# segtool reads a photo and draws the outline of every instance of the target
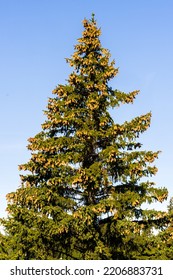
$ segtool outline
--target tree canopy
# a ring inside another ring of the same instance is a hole
[[[6,232],[5,240],[8,250],[0,252],[2,258],[27,260],[28,259],[108,259],[154,259],[158,257],[156,253],[158,246],[153,230],[163,231],[169,222],[168,212],[145,209],[144,203],[150,204],[155,201],[162,202],[167,198],[168,193],[166,188],[157,188],[150,178],[158,172],[154,162],[158,157],[159,151],[149,151],[143,150],[139,139],[141,134],[149,128],[151,119],[151,112],[136,117],[121,124],[117,123],[110,113],[110,108],[114,109],[125,104],[133,103],[139,93],[138,89],[128,93],[110,87],[109,81],[117,75],[118,71],[114,61],[110,61],[110,52],[102,46],[100,40],[101,30],[98,26],[93,14],[90,20],[84,19],[83,24],[84,29],[82,35],[75,46],[73,55],[65,61],[73,68],[65,85],[60,84],[52,91],[53,95],[48,101],[47,110],[45,111],[46,119],[42,126],[41,132],[29,139],[28,148],[31,152],[31,159],[18,167],[22,171],[21,180],[21,186],[14,192],[7,194],[9,218],[1,220]],[[119,113],[117,109],[115,115]]]

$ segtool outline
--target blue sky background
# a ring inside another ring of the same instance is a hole
[[[20,184],[18,165],[27,162],[31,154],[27,151],[27,139],[33,136],[41,130],[41,124],[44,120],[43,110],[46,109],[47,101],[56,85],[60,83],[64,84],[67,77],[72,70],[65,61],[64,57],[70,57],[77,38],[81,37],[82,27],[81,21],[85,18],[90,18],[93,11],[102,32],[101,40],[103,47],[108,48],[116,62],[116,66],[119,67],[119,74],[112,82],[112,87],[128,92],[139,88],[141,92],[133,105],[123,106],[119,109],[112,112],[113,117],[121,122],[151,111],[153,115],[150,129],[141,137],[143,149],[152,150],[161,150],[162,152],[156,163],[159,170],[157,175],[154,179],[158,186],[166,186],[173,197],[173,185],[172,181],[173,167],[172,161],[173,153],[173,30],[173,1],[145,0],[146,1],[132,0],[65,0],[61,1],[55,0],[0,0],[0,122],[1,126],[0,135],[0,165],[1,169],[0,184],[0,217],[5,215],[6,202],[5,195],[10,192],[15,190]],[[155,207],[166,209],[167,202]]]

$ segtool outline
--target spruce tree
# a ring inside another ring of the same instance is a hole
[[[127,93],[114,89],[109,85],[109,81],[119,73],[114,61],[110,61],[110,52],[101,45],[100,38],[101,32],[93,15],[91,19],[83,21],[84,30],[76,45],[73,55],[66,61],[73,69],[65,85],[59,84],[53,91],[53,95],[48,101],[47,111],[45,111],[46,119],[42,126],[41,132],[29,140],[28,148],[31,152],[31,158],[27,163],[19,166],[22,172],[21,179],[21,186],[14,192],[8,194],[8,218],[2,221],[9,241],[9,258],[14,259],[134,259],[148,259],[155,258],[155,247],[153,243],[153,229],[162,230],[168,219],[166,212],[144,209],[143,204],[157,201],[162,202],[167,198],[167,190],[163,188],[157,188],[149,178],[157,173],[157,168],[153,163],[158,156],[159,152],[147,151],[142,149],[142,145],[139,140],[140,135],[148,129],[151,119],[151,113],[139,116],[120,124],[115,121],[110,113],[110,108],[117,108],[123,104],[132,104],[139,91]]]

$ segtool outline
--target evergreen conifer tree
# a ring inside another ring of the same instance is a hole
[[[109,85],[109,81],[117,75],[118,70],[115,66],[114,61],[110,62],[110,54],[108,50],[102,47],[100,40],[101,31],[97,26],[96,21],[93,14],[91,20],[83,20],[84,32],[75,47],[73,55],[67,61],[73,69],[65,85],[59,84],[53,92],[54,96],[49,99],[46,114],[47,118],[42,127],[42,131],[29,140],[28,148],[31,152],[31,159],[25,164],[20,165],[20,170],[24,171],[21,176],[21,187],[14,192],[7,195],[9,216],[1,222],[5,228],[9,246],[9,258],[14,259],[134,259],[150,259],[155,258],[155,250],[153,245],[153,229],[159,230],[163,228],[168,218],[166,212],[143,209],[143,203],[162,202],[167,198],[167,190],[163,188],[157,188],[149,178],[157,173],[157,169],[153,163],[158,156],[159,152],[141,150],[142,145],[139,140],[140,134],[146,131],[150,125],[151,113],[139,116],[120,124],[116,123],[109,113],[109,108],[117,108],[123,104],[128,104],[133,102],[139,91],[127,93],[114,89]]]

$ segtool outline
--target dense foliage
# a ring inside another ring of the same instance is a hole
[[[1,237],[1,259],[8,259],[109,259],[155,259],[161,257],[157,254],[158,244],[155,232],[164,230],[169,223],[169,216],[167,212],[144,209],[144,203],[161,202],[167,198],[167,190],[163,188],[157,188],[154,183],[150,181],[150,177],[156,174],[157,169],[153,163],[158,156],[159,152],[142,150],[142,145],[139,140],[140,134],[146,131],[150,125],[151,113],[139,116],[120,124],[116,123],[109,113],[111,108],[117,108],[123,104],[128,104],[133,102],[139,91],[127,93],[114,89],[109,85],[109,81],[117,75],[118,71],[115,67],[114,61],[110,62],[110,54],[108,50],[102,47],[100,40],[101,31],[97,26],[93,15],[92,20],[83,20],[84,32],[75,47],[74,53],[67,61],[73,69],[65,85],[58,85],[53,92],[54,96],[48,100],[46,115],[46,120],[42,126],[42,131],[29,140],[28,148],[31,152],[31,158],[26,164],[20,165],[21,174],[21,187],[14,192],[7,195],[8,201],[8,218],[2,221],[7,235]],[[117,109],[114,114],[118,113]]]

